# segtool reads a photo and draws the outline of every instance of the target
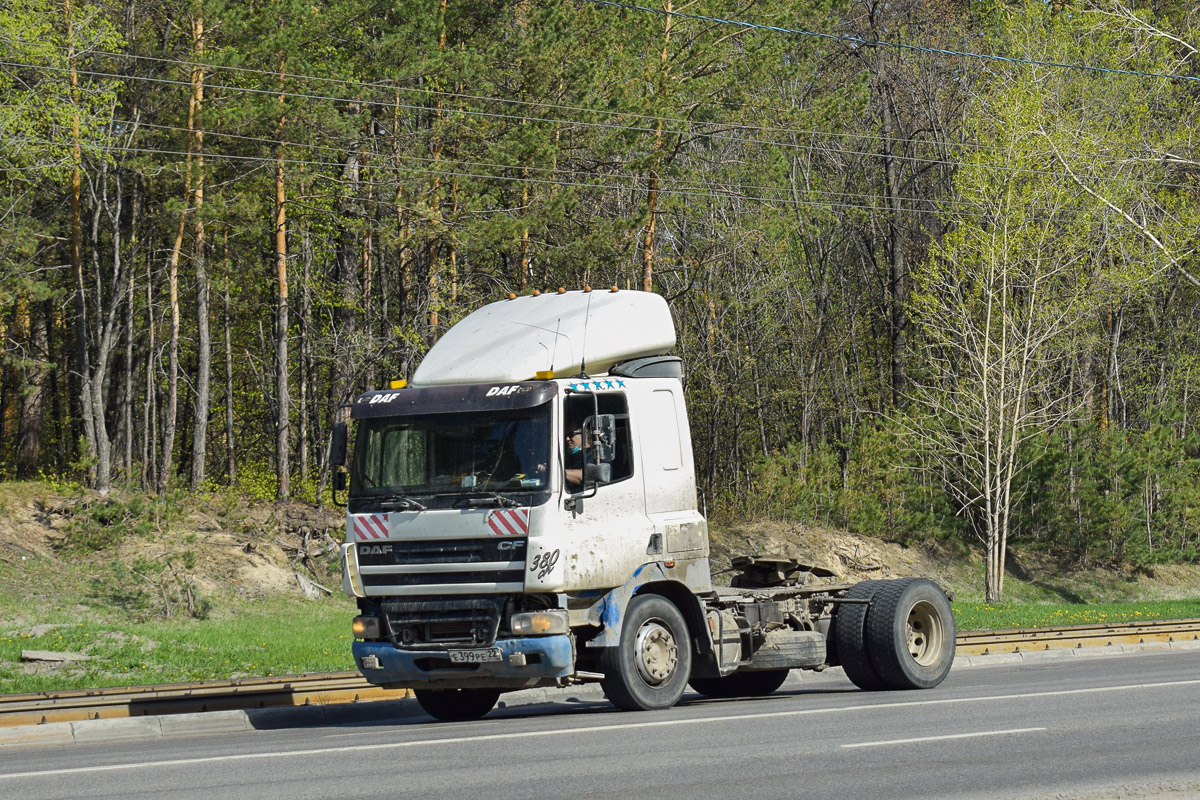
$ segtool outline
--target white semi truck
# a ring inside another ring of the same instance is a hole
[[[483,306],[451,328],[431,349],[408,383],[365,393],[350,407],[355,437],[348,467],[347,530],[342,550],[344,590],[357,600],[352,656],[366,679],[379,686],[412,688],[422,708],[439,720],[475,719],[487,713],[503,691],[599,681],[612,704],[628,710],[662,709],[677,704],[686,686],[713,697],[763,695],[778,689],[791,670],[841,665],[852,682],[867,690],[927,688],[940,684],[954,660],[955,628],[947,594],[925,578],[838,584],[833,573],[792,561],[751,557],[734,559],[731,588],[713,585],[706,520],[699,510],[680,358],[671,355],[676,334],[666,301],[648,292],[582,290],[520,296]],[[333,463],[346,464],[347,425],[334,428]],[[339,472],[335,492],[346,490],[345,472]]]

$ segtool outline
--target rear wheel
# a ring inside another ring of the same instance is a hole
[[[947,675],[954,660],[956,629],[950,604],[943,590],[935,583],[926,579],[910,579],[884,583],[874,595],[866,621],[865,636],[871,661],[879,678],[890,689],[925,689],[938,685]]]
[[[752,697],[769,695],[780,688],[791,670],[783,669],[735,673],[728,676],[717,678],[692,678],[689,683],[695,691],[708,697],[717,698]]]
[[[836,653],[846,675],[860,690],[875,691],[888,687],[878,674],[868,654],[868,644],[865,636],[869,605],[883,581],[865,581],[851,587],[843,596],[847,600],[861,601],[852,603],[842,603],[837,606],[833,616],[831,636],[834,640]]]
[[[691,668],[691,647],[690,638],[682,615],[670,601],[658,595],[639,595],[631,600],[625,612],[619,646],[602,651],[599,661],[605,675],[602,684],[605,694],[614,705],[625,710],[647,710],[669,708],[678,702],[687,684]]]
[[[502,691],[491,689],[447,689],[443,690],[419,689],[414,691],[418,704],[429,714],[440,721],[463,721],[479,719],[488,713],[495,705]]]

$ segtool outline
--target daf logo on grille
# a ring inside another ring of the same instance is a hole
[[[503,540],[497,543],[497,549],[502,551],[509,550],[516,550],[525,546],[525,540]]]
[[[373,546],[360,546],[358,552],[362,555],[379,555],[388,554],[393,551],[393,547],[390,545],[375,545]]]

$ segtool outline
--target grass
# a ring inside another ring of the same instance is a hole
[[[1095,604],[997,604],[958,602],[952,604],[959,631],[1036,627],[1051,627],[1075,625],[1132,622],[1152,620],[1200,618],[1200,598],[1165,601]]]
[[[313,601],[281,597],[269,604],[228,608],[205,619],[176,619],[141,621],[83,619],[60,613],[42,621],[38,628],[53,627],[30,636],[30,629],[0,630],[0,694],[153,684],[347,670],[352,669],[350,621],[355,612],[352,602],[341,598]],[[49,674],[27,674],[20,660],[21,650],[42,650],[86,654],[90,659]]]

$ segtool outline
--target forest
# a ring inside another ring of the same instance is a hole
[[[459,317],[510,292],[601,286],[662,293],[673,308],[685,367],[700,490],[708,512],[838,526],[900,542],[963,538],[984,553],[988,599],[1001,597],[1007,543],[1052,550],[1083,564],[1139,566],[1200,559],[1200,126],[1200,11],[1178,0],[659,0],[358,0],[188,0],[4,0],[0,15],[0,479],[65,478],[101,491],[235,491],[258,499],[327,497],[329,432],[342,402],[411,373],[425,351]]]

